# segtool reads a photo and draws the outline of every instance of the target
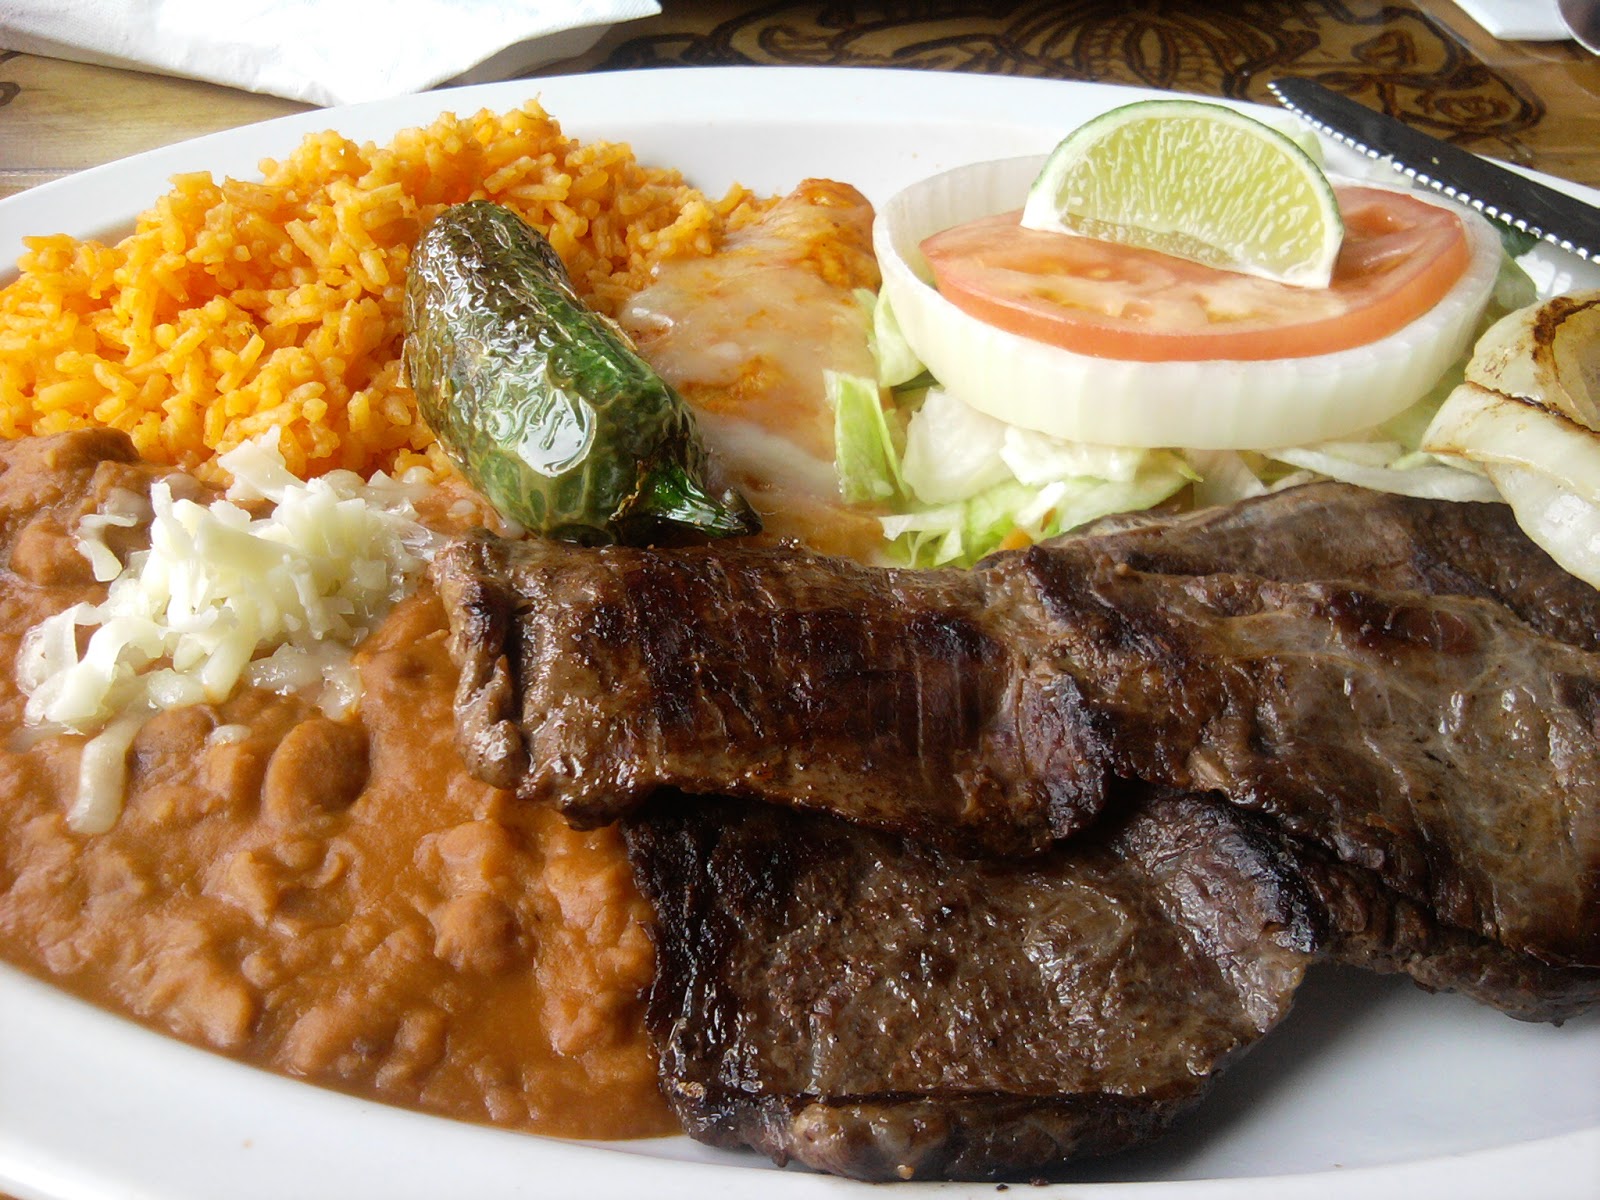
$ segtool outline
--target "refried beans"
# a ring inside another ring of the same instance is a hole
[[[191,1042],[276,1071],[394,1104],[551,1135],[593,1138],[645,1137],[677,1129],[657,1091],[655,1062],[642,1025],[643,995],[653,972],[649,908],[638,895],[616,831],[581,832],[468,776],[453,743],[454,682],[442,608],[428,584],[397,606],[356,652],[363,691],[358,717],[333,721],[303,697],[245,689],[223,704],[174,709],[150,719],[131,746],[125,810],[110,833],[80,837],[66,827],[83,737],[55,736],[27,746],[14,663],[23,632],[47,615],[106,594],[72,541],[76,520],[117,487],[146,491],[159,469],[140,464],[122,434],[87,432],[0,444],[0,655],[7,665],[0,687],[0,813],[0,957],[80,996]],[[438,528],[470,523],[470,501],[446,488],[423,516]]]

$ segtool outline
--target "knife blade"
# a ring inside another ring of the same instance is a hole
[[[1540,239],[1586,259],[1600,260],[1600,209],[1499,166],[1468,151],[1421,132],[1306,78],[1285,78],[1269,82],[1267,86],[1287,109],[1318,131],[1372,158],[1383,161],[1417,182]]]

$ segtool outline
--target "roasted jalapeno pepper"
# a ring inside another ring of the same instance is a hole
[[[531,531],[582,543],[644,542],[676,527],[713,537],[757,533],[761,521],[737,490],[714,491],[707,481],[707,453],[688,405],[638,354],[624,332],[580,301],[564,265],[547,241],[513,211],[486,201],[473,201],[447,209],[426,228],[413,255],[406,295],[404,365],[424,418],[459,469],[498,510]]]

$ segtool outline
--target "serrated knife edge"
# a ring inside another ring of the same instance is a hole
[[[1268,88],[1284,107],[1315,130],[1376,161],[1387,161],[1396,171],[1437,192],[1584,259],[1600,261],[1600,209],[1416,130],[1306,78],[1269,81]],[[1463,174],[1477,182],[1464,184]]]

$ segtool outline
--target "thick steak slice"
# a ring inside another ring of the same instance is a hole
[[[1600,596],[1562,593],[1571,640],[1541,635],[1498,597],[1527,599],[1525,580],[1544,578],[1543,558],[1516,529],[1488,526],[1465,584],[1393,554],[1379,584],[1350,582],[1351,553],[1325,563],[1330,579],[1313,579],[1314,556],[1280,578],[1231,570],[1242,549],[1234,521],[1186,521],[1069,540],[993,559],[973,573],[885,571],[783,549],[587,550],[540,542],[459,541],[436,562],[463,670],[457,717],[469,763],[486,778],[592,824],[623,814],[661,786],[816,807],[966,854],[1037,850],[1090,824],[1117,779],[1224,794],[1460,930],[1558,966],[1600,967],[1600,655],[1580,645]],[[1382,498],[1390,541],[1461,505],[1390,505]],[[1176,573],[1133,566],[1128,540],[1165,527],[1181,546],[1162,560],[1157,543],[1140,541],[1140,554]],[[1193,542],[1220,528],[1217,560],[1207,564]],[[1290,501],[1270,496],[1238,507],[1273,509]]]
[[[1070,540],[1092,539],[1097,552],[1146,574],[1203,575],[1220,571],[1288,582],[1345,581],[1367,587],[1480,597],[1496,601],[1543,634],[1589,650],[1600,650],[1600,604],[1592,587],[1564,570],[1521,533],[1509,507],[1501,504],[1447,503],[1382,493],[1332,482],[1303,485],[1254,500],[1182,514],[1136,514],[1105,519],[1069,536]]]
[[[946,859],[925,848],[823,816],[737,802],[664,797],[624,826],[637,877],[657,912],[658,968],[646,1018],[661,1055],[664,1093],[693,1137],[862,1179],[1035,1177],[1074,1158],[1119,1150],[1152,1137],[1201,1096],[1219,1069],[1282,1018],[1308,961],[1312,928],[1295,878],[1284,870],[1272,839],[1256,836],[1224,805],[1193,796],[1138,803],[1065,846],[1029,860]]]
[[[1099,736],[1079,742],[1106,747],[1100,764],[1109,774],[1186,790],[1215,790],[1350,865],[1368,869],[1395,894],[1427,907],[1440,921],[1558,965],[1600,967],[1600,656],[1538,634],[1491,600],[1318,582],[1288,583],[1223,573],[1190,576],[1146,574],[1096,554],[1088,542],[1034,550],[997,564],[987,575],[995,608],[1040,606],[1035,676]]]
[[[1277,858],[1304,889],[1316,925],[1318,954],[1322,959],[1381,973],[1404,973],[1427,991],[1455,991],[1521,1020],[1559,1023],[1600,1004],[1600,969],[1551,965],[1467,930],[1441,923],[1425,906],[1397,895],[1373,871],[1338,861],[1325,850],[1291,837],[1263,817],[1234,809],[1243,827],[1275,845]]]
[[[989,611],[983,578],[961,572],[886,571],[788,549],[650,551],[613,547],[588,554],[549,540],[508,542],[485,535],[451,543],[435,563],[463,673],[457,707],[460,744],[473,773],[526,799],[555,803],[580,827],[610,822],[664,785],[693,792],[755,797],[832,810],[850,819],[971,852],[1032,852],[1085,826],[1101,806],[1103,776],[1092,748],[1075,749],[1072,711],[1025,689],[1030,634],[1013,637],[1011,613]],[[1050,771],[1040,771],[1030,756],[1041,743],[1054,748]]]
[[[1483,938],[1443,924],[1422,906],[1395,896],[1366,872],[1340,864],[1325,863],[1303,876],[1325,924],[1320,950],[1326,959],[1381,973],[1404,973],[1425,990],[1458,992],[1520,1020],[1559,1023],[1600,1005],[1600,969],[1552,966]]]

